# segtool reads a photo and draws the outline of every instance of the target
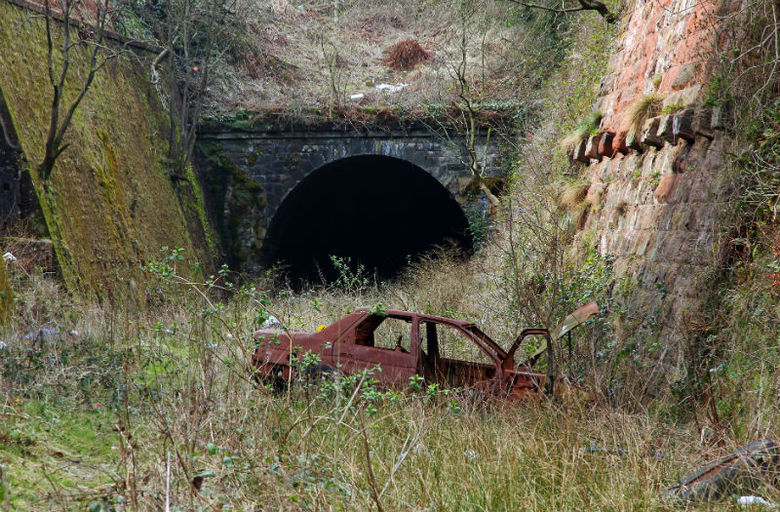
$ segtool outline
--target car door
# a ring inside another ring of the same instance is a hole
[[[356,328],[354,342],[351,348],[350,373],[380,367],[372,376],[377,381],[388,384],[398,384],[405,385],[409,378],[417,372],[417,359],[419,355],[419,344],[416,339],[416,326],[412,321],[412,316],[394,315],[368,315],[366,319]]]

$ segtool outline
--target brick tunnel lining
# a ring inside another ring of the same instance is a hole
[[[467,219],[461,207],[448,190],[422,168],[403,160],[382,156],[357,156],[343,159],[323,166],[306,177],[287,195],[271,221],[264,245],[263,261],[266,266],[279,263],[285,268],[292,282],[330,280],[337,278],[330,256],[349,257],[353,265],[360,263],[383,279],[395,276],[411,259],[438,245],[453,244],[466,253],[472,250]]]

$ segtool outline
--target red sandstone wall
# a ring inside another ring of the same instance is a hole
[[[692,103],[698,99],[705,76],[706,60],[710,57],[718,8],[715,0],[638,0],[631,11],[608,71],[608,75],[602,84],[601,97],[597,106],[604,115],[604,127],[618,131],[626,110],[638,95],[656,92],[667,94],[666,104]]]
[[[636,321],[631,328],[663,333],[666,342],[682,335],[687,317],[701,300],[702,280],[716,258],[720,216],[727,192],[723,183],[723,150],[728,122],[726,109],[704,107],[702,98],[706,78],[707,60],[713,52],[712,43],[715,39],[716,4],[709,0],[698,2],[691,0],[639,0],[629,13],[625,28],[600,91],[601,96],[596,106],[604,114],[601,126],[605,133],[592,137],[575,149],[572,156],[586,164],[591,183],[588,193],[591,211],[580,238],[595,236],[599,251],[616,257],[615,267],[618,274],[631,277],[638,287],[629,300],[628,309]],[[658,92],[666,95],[663,105],[685,105],[686,109],[650,120],[633,141],[625,141],[625,112],[641,95]]]

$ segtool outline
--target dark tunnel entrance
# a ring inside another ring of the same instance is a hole
[[[382,279],[393,277],[413,258],[438,244],[453,243],[465,252],[471,251],[471,240],[468,234],[468,222],[460,206],[447,189],[425,171],[406,161],[384,156],[359,156],[342,159],[321,167],[302,180],[285,198],[272,219],[264,244],[264,264],[282,263],[294,285],[302,281],[317,282],[322,278],[331,282],[338,277],[330,256],[349,257],[353,268],[359,263]]]

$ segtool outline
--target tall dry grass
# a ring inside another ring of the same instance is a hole
[[[12,510],[78,510],[104,504],[118,510],[306,510],[640,510],[666,508],[658,493],[691,468],[737,445],[738,439],[725,440],[720,447],[705,443],[693,424],[678,424],[664,416],[601,406],[564,407],[556,404],[483,402],[467,393],[417,390],[389,391],[376,387],[367,374],[337,389],[305,385],[279,395],[253,382],[244,354],[251,353],[259,308],[274,312],[290,328],[307,330],[336,318],[355,305],[377,303],[479,319],[488,331],[499,325],[503,317],[485,308],[493,292],[479,271],[479,260],[431,259],[420,261],[399,283],[348,292],[325,288],[298,294],[285,289],[268,294],[246,287],[244,293],[200,296],[189,287],[164,284],[165,293],[179,298],[141,315],[61,300],[56,323],[79,330],[81,337],[63,336],[36,344],[8,330],[3,362],[0,440]],[[777,491],[766,486],[762,495],[778,500]],[[729,503],[711,507],[715,510],[730,510]]]

